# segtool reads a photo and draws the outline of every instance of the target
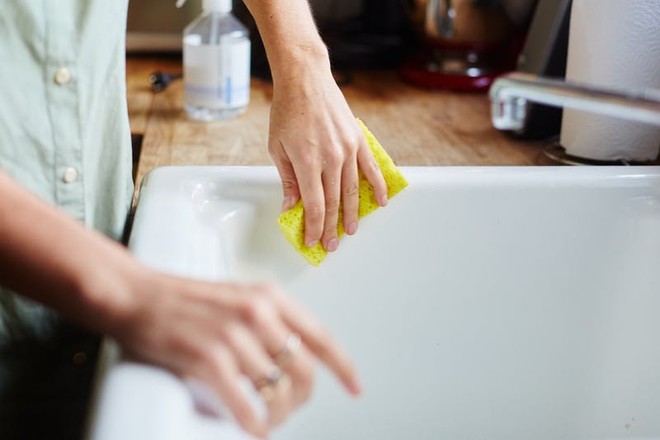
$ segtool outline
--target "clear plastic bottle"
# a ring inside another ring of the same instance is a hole
[[[190,118],[205,121],[228,119],[237,116],[246,108],[249,102],[250,82],[250,42],[248,30],[232,13],[232,0],[203,0],[203,13],[185,28],[183,37],[184,95],[184,106]]]

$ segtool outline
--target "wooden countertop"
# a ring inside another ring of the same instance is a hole
[[[514,140],[491,127],[488,98],[484,95],[422,90],[405,83],[392,71],[351,72],[349,81],[342,89],[354,113],[366,123],[398,165],[424,165],[469,166],[492,165],[534,165],[540,162],[540,144]],[[127,62],[128,105],[132,132],[143,137],[136,183],[149,171],[155,167],[169,165],[272,165],[267,149],[267,138],[272,86],[268,81],[253,79],[251,85],[251,101],[248,110],[236,119],[209,123],[190,121],[183,110],[183,87],[181,81],[174,81],[164,92],[152,93],[147,78],[152,71],[181,72],[180,59],[163,57],[128,57]]]

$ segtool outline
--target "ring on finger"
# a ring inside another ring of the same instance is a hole
[[[281,370],[277,365],[273,364],[269,369],[268,373],[261,379],[255,382],[255,386],[264,401],[269,401],[274,397],[276,389],[279,385],[287,384],[290,380]]]
[[[275,363],[280,366],[282,366],[289,362],[292,357],[300,348],[302,344],[301,337],[298,333],[292,332],[287,336],[283,347],[275,356]]]
[[[270,402],[275,396],[277,389],[282,388],[287,388],[290,386],[291,380],[288,375],[283,375],[281,379],[276,383],[272,384],[268,384],[258,389],[259,394],[264,402]]]
[[[276,365],[272,364],[264,377],[255,382],[256,387],[259,388],[266,386],[273,386],[277,384],[281,380],[284,375],[280,368]]]

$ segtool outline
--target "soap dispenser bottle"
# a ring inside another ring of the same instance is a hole
[[[203,0],[203,13],[184,29],[183,50],[184,108],[191,119],[208,121],[228,119],[236,116],[246,109],[249,102],[250,82],[250,42],[248,29],[232,14],[232,0]]]

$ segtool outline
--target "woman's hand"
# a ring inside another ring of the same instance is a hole
[[[371,152],[361,129],[357,123],[331,73],[327,58],[322,55],[317,58],[312,55],[275,84],[269,132],[269,150],[281,177],[284,195],[283,210],[293,207],[300,197],[303,201],[305,216],[305,244],[309,247],[314,247],[319,240],[327,251],[336,251],[338,244],[337,230],[340,204],[343,210],[343,226],[347,234],[353,235],[358,228],[359,169],[375,189],[376,200],[382,206],[387,205],[387,186]]]
[[[112,332],[124,349],[140,358],[167,367],[184,378],[194,378],[211,386],[230,409],[241,426],[254,435],[265,437],[270,428],[280,423],[309,397],[313,383],[315,357],[324,362],[352,394],[358,394],[360,390],[355,372],[348,358],[311,314],[273,286],[211,283],[149,273],[136,286],[136,293],[129,295],[131,305],[117,322],[121,324]],[[261,395],[268,409],[268,420],[261,419],[240,385],[242,376],[249,378]]]
[[[308,397],[312,387],[314,362],[317,358],[329,367],[352,394],[360,393],[357,376],[348,358],[310,313],[273,286],[205,282],[161,274],[146,268],[122,246],[85,227],[23,189],[0,171],[0,268],[0,283],[57,310],[90,329],[114,337],[127,352],[139,358],[170,369],[182,377],[196,379],[212,387],[246,430],[262,437]],[[243,376],[247,376],[261,393],[269,410],[268,420],[261,420],[238,385]]]
[[[328,52],[315,26],[308,0],[244,0],[255,20],[267,54],[273,78],[274,92],[269,135],[269,150],[281,176],[284,193],[283,209],[291,208],[301,197],[305,208],[305,244],[311,247],[320,240],[326,250],[334,251],[338,244],[337,228],[340,203],[343,208],[343,226],[348,234],[356,233],[358,216],[358,169],[374,187],[377,202],[384,206],[387,202],[387,188],[364,137],[332,75]]]

